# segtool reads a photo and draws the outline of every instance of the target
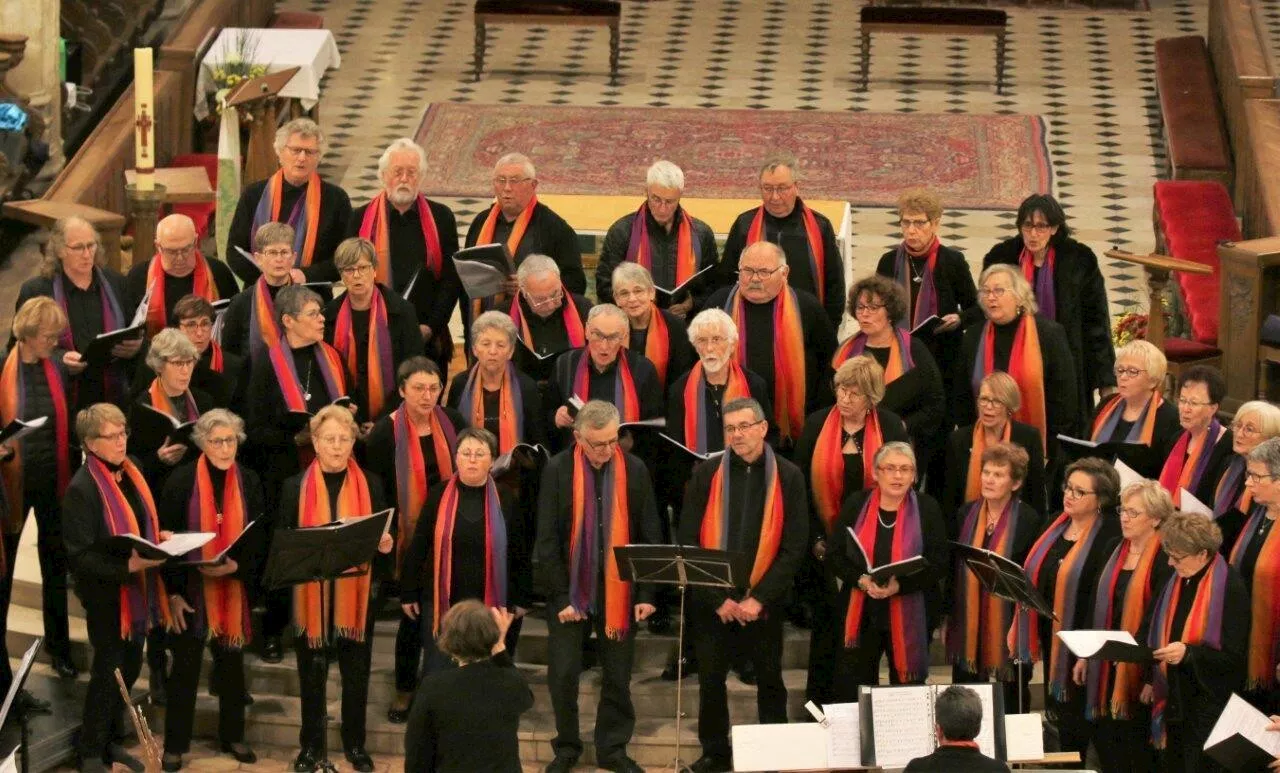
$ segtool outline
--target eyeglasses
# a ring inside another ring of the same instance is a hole
[[[587,446],[596,451],[602,451],[617,446],[619,442],[619,437],[615,436],[612,438],[601,441],[593,441],[583,437],[579,439]]]
[[[1166,551],[1166,555],[1170,561],[1174,563],[1178,563],[1184,560],[1189,557],[1189,554],[1176,555],[1173,553]]]
[[[393,168],[388,170],[391,179],[405,179],[414,180],[418,178],[420,174],[419,169],[416,167],[401,167]]]
[[[239,439],[234,435],[230,436],[217,438],[207,438],[204,442],[205,445],[217,448],[229,448],[238,445]]]
[[[915,465],[888,465],[886,464],[877,466],[877,470],[887,475],[913,475],[916,469]]]
[[[885,309],[885,304],[881,303],[860,303],[855,305],[855,314],[872,313]]]
[[[1244,476],[1245,482],[1259,482],[1268,479],[1273,479],[1277,477],[1276,475],[1265,473],[1257,473],[1250,471],[1246,471]]]
[[[1121,519],[1133,519],[1147,514],[1145,512],[1125,507],[1119,507],[1115,509],[1117,514]]]
[[[55,343],[61,339],[61,332],[45,333],[41,332],[34,337],[40,340],[49,343]]]
[[[863,393],[854,387],[850,386],[836,386],[836,394],[838,398],[849,400],[860,399],[866,397]]]
[[[1062,490],[1065,497],[1070,497],[1078,499],[1090,496],[1096,492],[1075,487],[1068,484],[1064,484]]]
[[[998,299],[1002,298],[1009,292],[1009,288],[998,286],[1000,287],[986,288],[986,287],[979,289],[978,293],[982,297],[992,297]]]
[[[647,200],[650,208],[655,208],[660,207],[665,208],[673,208],[678,205],[680,201],[679,197],[669,199],[650,194]]]
[[[1032,233],[1049,233],[1055,226],[1045,223],[1025,223],[1020,226],[1020,228],[1023,232]]]
[[[317,442],[324,445],[339,446],[354,443],[354,437],[349,434],[338,434],[336,435],[325,435],[316,437]]]
[[[285,248],[281,249],[274,249],[264,250],[256,254],[268,259],[278,259],[289,258],[293,256],[294,252],[291,248]]]
[[[695,347],[715,346],[721,346],[728,342],[728,338],[724,336],[711,336],[701,337],[702,336],[693,338],[693,343]]]
[[[412,393],[425,393],[429,395],[442,393],[443,385],[439,383],[431,383],[426,385],[416,384],[405,388]]]
[[[130,430],[124,429],[113,433],[98,435],[96,439],[104,440],[108,442],[116,442],[126,440],[130,435]]]
[[[357,264],[340,269],[340,273],[344,276],[357,276],[366,274],[374,270],[374,266],[370,264]]]
[[[532,179],[531,177],[494,177],[493,180],[495,187],[499,188],[508,187],[506,186],[514,187],[519,185]]]
[[[1208,406],[1215,404],[1211,402],[1194,400],[1187,398],[1178,398],[1177,405],[1181,407],[1195,408]]]
[[[763,423],[763,419],[758,421],[749,422],[724,426],[725,435],[733,435],[743,433]]]
[[[1133,367],[1115,366],[1113,370],[1114,374],[1117,378],[1125,377],[1132,378],[1136,377],[1147,372],[1145,369]]]
[[[213,322],[207,318],[192,319],[181,321],[178,326],[182,331],[198,331],[211,330],[213,326]]]
[[[738,273],[741,278],[748,280],[756,279],[763,280],[782,270],[783,266],[778,266],[772,269],[754,268],[740,268]]]
[[[1004,403],[996,398],[988,397],[978,397],[977,402],[980,407],[989,408],[1006,407]]]
[[[308,319],[323,318],[324,315],[322,310],[316,309],[310,309],[300,313],[297,318],[306,318]]]
[[[69,253],[91,253],[96,251],[99,246],[97,242],[83,242],[85,243],[69,244],[65,245],[64,249]]]
[[[173,258],[189,257],[195,253],[195,244],[193,243],[186,246],[173,248],[160,247],[159,249],[163,256]]]
[[[650,289],[637,289],[635,290],[629,290],[615,291],[614,296],[616,300],[627,301],[633,299],[642,299],[651,295],[653,291]]]
[[[590,340],[595,342],[612,344],[619,343],[623,340],[625,333],[618,333],[606,334],[593,329],[587,332],[587,336]]]
[[[457,454],[460,459],[465,459],[471,461],[479,461],[485,459],[491,458],[491,453],[486,450],[478,450],[469,452],[459,451]]]
[[[1251,424],[1244,424],[1240,422],[1233,422],[1230,427],[1236,435],[1256,435],[1261,434],[1261,429]]]
[[[170,359],[165,361],[166,364],[184,369],[194,367],[196,363],[196,359]]]
[[[765,198],[782,195],[795,187],[795,182],[777,185],[761,185],[760,190]]]
[[[546,306],[559,303],[564,297],[563,291],[557,291],[550,295],[540,298],[536,298],[527,292],[523,294],[531,308],[536,309]]]
[[[902,219],[899,223],[900,226],[904,231],[909,230],[920,230],[926,228],[932,221],[927,219],[925,220],[914,220]]]
[[[318,157],[321,152],[319,148],[305,148],[286,145],[285,149],[290,155],[306,158]]]

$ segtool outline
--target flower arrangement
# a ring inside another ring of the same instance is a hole
[[[1132,311],[1115,315],[1116,319],[1112,332],[1113,344],[1117,349],[1135,340],[1141,339],[1145,340],[1147,335],[1149,319],[1148,314]],[[1162,296],[1163,314],[1166,326],[1166,330],[1170,330],[1171,316],[1169,308],[1170,301],[1168,296]]]
[[[221,114],[226,97],[232,89],[245,81],[266,75],[268,65],[255,63],[258,41],[256,34],[249,30],[242,30],[237,33],[223,62],[213,68],[212,76],[216,89],[214,99],[218,112]]]

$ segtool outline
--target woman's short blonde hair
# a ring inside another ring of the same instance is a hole
[[[12,332],[14,337],[19,340],[35,338],[40,333],[42,328],[51,328],[60,335],[68,326],[68,319],[64,310],[53,298],[46,296],[36,296],[26,301],[18,310],[12,322]]]
[[[1120,496],[1120,501],[1122,505],[1130,499],[1136,499],[1140,505],[1143,512],[1152,518],[1159,524],[1163,523],[1175,510],[1171,496],[1156,480],[1145,479],[1131,484],[1124,487]]]
[[[1254,400],[1243,403],[1237,410],[1234,416],[1234,422],[1243,422],[1248,416],[1256,417],[1258,422],[1261,433],[1264,439],[1280,436],[1280,407],[1263,400]]]
[[[924,187],[914,187],[903,191],[897,199],[897,209],[900,215],[910,212],[923,212],[930,221],[938,221],[943,213],[943,208],[941,200],[937,193]]]
[[[1175,511],[1161,523],[1160,534],[1162,546],[1167,555],[1194,555],[1204,551],[1211,559],[1221,546],[1222,540],[1221,530],[1215,521],[1200,514],[1195,514],[1179,511]]]
[[[883,399],[885,389],[883,369],[875,359],[866,355],[859,355],[846,360],[836,371],[833,378],[834,388],[851,387],[857,389],[874,406]]]
[[[82,444],[101,436],[101,431],[107,424],[114,424],[127,428],[127,422],[124,414],[118,406],[110,403],[96,403],[78,411],[76,418],[76,433]]]
[[[346,407],[339,405],[327,405],[319,410],[309,421],[309,429],[313,439],[317,436],[321,427],[328,421],[334,421],[353,434],[353,438],[358,432],[358,425],[351,411]]]
[[[1029,313],[1034,314],[1039,311],[1034,292],[1018,267],[1010,264],[996,263],[983,270],[979,278],[978,286],[980,290],[991,276],[1002,275],[1009,279],[1011,290],[1019,306]]]
[[[980,387],[985,386],[989,388],[996,400],[1006,407],[1010,415],[1016,413],[1021,404],[1020,390],[1015,379],[1004,371],[993,371],[985,376],[980,383]],[[975,401],[979,396],[975,394]]]
[[[1167,369],[1167,358],[1160,349],[1148,341],[1141,339],[1136,339],[1115,350],[1115,361],[1118,365],[1122,360],[1127,360],[1140,363],[1153,382],[1158,386],[1163,384]]]
[[[339,271],[356,265],[363,256],[376,268],[378,262],[376,246],[370,241],[359,237],[352,237],[341,241],[335,250],[333,261],[335,266]]]

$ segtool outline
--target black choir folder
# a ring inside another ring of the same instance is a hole
[[[1027,576],[1021,565],[995,552],[951,540],[952,551],[961,559],[989,593],[1033,611],[1046,618],[1057,620],[1056,614]]]
[[[1233,694],[1215,724],[1203,747],[1207,756],[1234,773],[1260,771],[1267,769],[1268,765],[1280,756],[1280,733],[1267,730],[1270,721],[1268,717],[1237,695]]]
[[[216,556],[209,560],[202,559],[198,553],[192,555],[186,563],[194,567],[207,566],[216,566],[222,564],[228,559],[234,560],[240,566],[244,566],[247,553],[251,552],[258,545],[261,529],[257,530],[253,528],[259,521],[250,521],[237,538]]]
[[[142,447],[162,447],[167,439],[170,444],[183,444],[198,451],[192,439],[196,421],[182,422],[167,413],[143,403],[144,410],[134,412],[131,429],[135,441]]]
[[[29,434],[43,427],[47,422],[49,417],[45,415],[27,420],[14,419],[0,431],[0,443],[15,442]]]
[[[127,327],[102,333],[93,339],[81,354],[82,360],[90,365],[102,366],[112,361],[111,351],[116,344],[143,337],[145,330],[145,319],[140,323],[131,325]]]
[[[862,557],[867,568],[866,572],[877,585],[884,585],[893,576],[904,577],[918,573],[928,567],[928,562],[922,555],[912,557],[873,568],[872,561],[851,527],[846,527],[854,547]]]
[[[1098,659],[1115,662],[1147,663],[1153,660],[1153,649],[1138,643],[1128,631],[1099,630],[1075,630],[1071,631],[1059,631],[1057,636],[1077,658]]]
[[[493,463],[491,470],[491,475],[496,478],[505,474],[514,468],[525,469],[536,469],[551,458],[551,451],[541,444],[518,443],[506,453],[499,456]]]
[[[910,760],[933,753],[937,747],[934,712],[937,696],[950,685],[921,685],[896,687],[861,687],[858,715],[860,725],[862,765],[883,768],[903,768]],[[964,685],[976,692],[982,704],[983,714],[980,730],[975,740],[982,754],[994,759],[1006,760],[1004,709],[1001,692],[993,690],[990,682]]]
[[[317,580],[359,576],[368,573],[367,565],[377,554],[377,548],[382,536],[388,532],[395,508],[389,508],[367,516],[359,516],[315,527],[277,528],[273,535],[265,576],[265,585],[272,590]]]

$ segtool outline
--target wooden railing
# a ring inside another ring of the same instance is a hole
[[[1245,187],[1243,180],[1256,173],[1248,168],[1248,133],[1246,105],[1251,100],[1275,98],[1277,81],[1266,45],[1261,10],[1248,0],[1209,0],[1208,44],[1218,84],[1235,162],[1235,188],[1233,195],[1238,210],[1243,203]]]

